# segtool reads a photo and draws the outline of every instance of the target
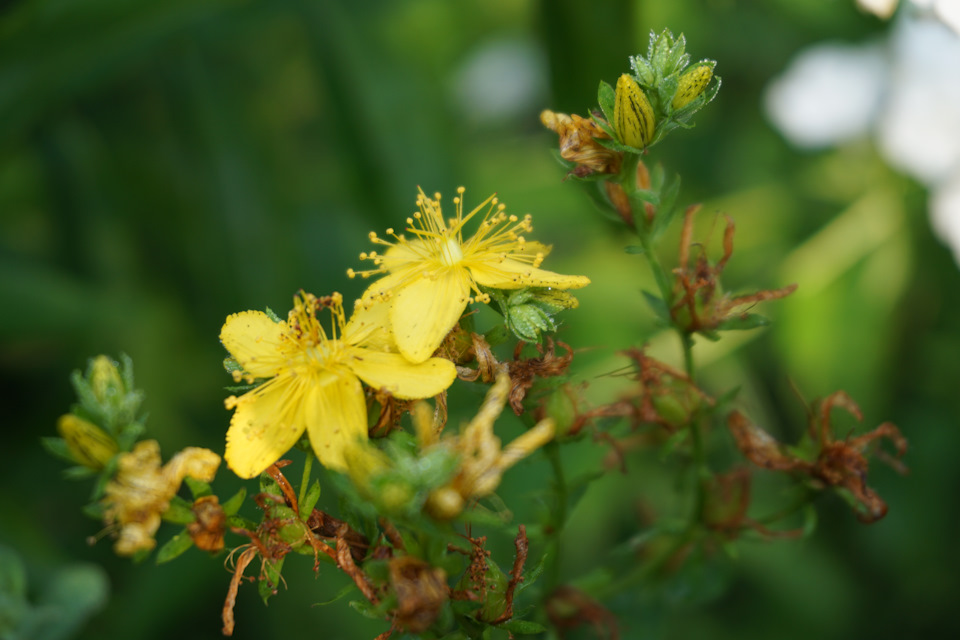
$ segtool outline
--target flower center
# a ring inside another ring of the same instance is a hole
[[[450,237],[442,237],[438,240],[440,244],[440,258],[444,265],[449,266],[453,266],[459,263],[463,257],[463,252],[457,239]]]

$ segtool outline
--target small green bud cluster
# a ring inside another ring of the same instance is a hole
[[[527,342],[536,343],[540,341],[542,332],[554,332],[559,327],[555,316],[562,310],[576,308],[579,304],[577,299],[567,291],[551,288],[524,288],[512,292],[498,291],[491,291],[493,301],[503,316],[507,327],[516,337]]]
[[[611,146],[619,150],[638,152],[656,143],[672,130],[678,127],[690,128],[689,119],[715,97],[720,87],[720,78],[714,75],[715,61],[705,59],[691,65],[684,36],[675,37],[668,29],[658,35],[651,32],[647,56],[637,55],[630,58],[632,74],[621,74],[615,90],[608,84],[602,81],[597,99],[608,123],[602,123],[616,142]]]

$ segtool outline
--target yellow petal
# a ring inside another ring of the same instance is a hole
[[[224,458],[231,469],[241,478],[254,478],[275,462],[292,447],[303,433],[305,427],[304,396],[304,378],[298,378],[291,373],[273,379],[238,399],[236,409],[227,432],[226,449]]]
[[[431,356],[459,319],[467,304],[469,289],[463,269],[454,268],[437,276],[436,279],[420,278],[404,286],[394,294],[390,315],[395,340],[401,354],[414,363],[423,362]]]
[[[371,284],[364,292],[361,297],[362,303],[369,305],[374,303],[376,299],[381,298],[385,295],[392,295],[392,292],[399,290],[404,282],[409,279],[408,271],[402,271],[399,273],[392,273],[382,277]]]
[[[350,351],[353,357],[349,365],[352,371],[371,387],[384,389],[400,399],[420,399],[434,396],[450,386],[456,377],[456,369],[452,362],[441,358],[431,358],[423,362],[416,364],[409,361],[401,355],[374,351],[369,349],[355,348]]]
[[[220,339],[223,345],[238,362],[246,372],[256,377],[270,377],[278,374],[286,359],[281,352],[283,345],[281,339],[286,323],[275,323],[265,313],[257,311],[245,311],[228,316],[221,330]]]
[[[307,412],[307,428],[312,446],[319,460],[326,467],[340,472],[346,469],[345,450],[367,440],[367,420],[366,405],[363,390],[359,380],[353,375],[346,374],[338,376],[330,375],[331,380],[329,384],[316,386],[310,389]]]
[[[354,311],[343,332],[343,340],[346,344],[364,346],[378,351],[391,352],[396,352],[397,350],[390,326],[389,311],[389,302],[385,301],[362,301],[355,307]]]
[[[509,258],[496,261],[488,260],[470,263],[470,271],[475,281],[481,285],[498,289],[517,289],[525,287],[553,287],[561,289],[575,289],[583,287],[591,282],[586,276],[568,276],[536,268],[527,263],[523,263]]]

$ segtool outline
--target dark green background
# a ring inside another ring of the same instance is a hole
[[[612,398],[620,382],[595,376],[621,366],[615,352],[656,334],[638,290],[651,286],[644,264],[621,250],[632,241],[608,224],[550,156],[556,138],[538,124],[540,108],[583,113],[594,104],[598,80],[615,81],[633,53],[646,50],[647,32],[667,27],[686,34],[692,58],[715,57],[724,87],[692,131],[679,131],[650,155],[683,176],[682,201],[729,213],[738,221],[737,252],[727,272],[727,287],[746,290],[800,282],[797,296],[765,307],[774,327],[720,343],[720,353],[699,352],[705,381],[715,391],[743,384],[746,410],[785,439],[795,439],[804,425],[789,379],[810,398],[845,388],[862,404],[868,427],[892,419],[911,441],[908,478],[875,464],[870,481],[890,503],[889,517],[872,527],[862,527],[836,497],[820,501],[820,527],[803,542],[744,543],[726,586],[702,605],[677,592],[640,607],[624,599],[624,638],[874,638],[947,637],[960,631],[956,548],[958,467],[958,270],[949,253],[930,233],[924,190],[885,167],[868,140],[815,154],[793,150],[766,122],[760,106],[763,87],[807,44],[829,39],[860,42],[890,27],[857,11],[852,0],[666,0],[658,2],[374,0],[340,1],[167,0],[160,2],[47,0],[5,2],[0,10],[0,363],[4,433],[0,501],[0,543],[18,550],[37,590],[61,567],[82,561],[105,567],[113,597],[81,634],[90,638],[216,637],[229,574],[195,551],[162,568],[115,559],[107,541],[90,548],[83,541],[100,527],[79,513],[89,487],[60,479],[62,465],[38,447],[73,400],[67,374],[97,353],[130,353],[147,400],[150,431],[167,455],[188,444],[221,450],[226,426],[219,328],[228,313],[266,306],[284,312],[297,288],[356,296],[359,284],[344,276],[368,245],[366,232],[396,225],[413,210],[416,186],[451,197],[456,186],[466,185],[468,207],[495,190],[513,213],[533,213],[537,237],[556,245],[546,267],[592,278],[560,336],[576,347],[596,347],[577,358],[596,399]],[[290,587],[264,608],[248,585],[240,591],[237,637],[370,638],[385,629],[338,604],[320,609],[308,605],[331,598],[344,582],[329,568],[314,579],[304,561],[286,572]],[[591,568],[600,542],[636,532],[635,504],[656,501],[657,487],[667,483],[654,458],[635,461],[625,493],[621,479],[593,488],[571,521],[564,570],[571,579]],[[495,45],[531,51],[541,65],[525,104],[496,117],[458,99],[465,66],[477,53]],[[542,461],[515,471],[529,482],[544,483]],[[239,484],[223,470],[223,495]]]

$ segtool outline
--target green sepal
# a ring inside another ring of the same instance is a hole
[[[74,466],[63,470],[62,473],[63,477],[73,480],[86,479],[98,475],[100,471],[84,466]]]
[[[512,619],[497,626],[513,634],[522,635],[530,635],[542,633],[548,630],[542,625],[533,621],[525,620]]]
[[[81,512],[85,515],[96,520],[104,520],[105,509],[101,502],[92,502],[82,507]]]
[[[273,561],[265,559],[262,565],[263,571],[263,575],[261,579],[258,583],[258,592],[264,603],[266,605],[270,597],[276,594],[277,588],[281,581],[281,574],[284,558],[282,557]]]
[[[180,497],[175,495],[171,498],[167,510],[162,513],[162,520],[177,524],[185,524],[195,521],[195,515],[192,509],[192,504]]]
[[[300,518],[304,523],[308,520],[315,506],[321,495],[321,488],[319,480],[315,480],[304,497],[299,503]]]
[[[188,487],[195,500],[199,498],[212,495],[212,489],[209,483],[189,476],[184,477],[184,482]]]
[[[72,463],[76,463],[70,452],[65,440],[59,437],[41,437],[40,441],[43,448],[49,453],[68,462]]]
[[[663,184],[662,188],[658,188],[660,195],[660,204],[655,215],[650,233],[651,242],[655,243],[669,226],[679,212],[679,208],[675,206],[679,191],[681,180],[677,173],[673,179]],[[655,185],[658,181],[654,178]],[[657,165],[658,168],[662,165]],[[655,176],[657,172],[655,169]]]
[[[614,122],[615,89],[608,83],[602,80],[599,85],[597,99],[607,123]]]
[[[654,86],[656,79],[655,73],[653,68],[647,60],[641,56],[637,55],[630,57],[630,65],[639,84],[645,88],[650,88]]]
[[[257,528],[257,523],[241,516],[234,515],[227,517],[227,524],[231,527],[253,531]]]
[[[243,486],[240,490],[224,503],[222,505],[223,512],[228,517],[233,516],[238,512],[246,496],[247,490]]]
[[[162,564],[168,562],[181,555],[193,546],[193,541],[188,532],[185,529],[173,537],[159,549],[156,559],[156,564]]]
[[[265,307],[265,313],[273,322],[278,323],[282,322],[282,318],[281,318],[269,307]]]
[[[689,431],[686,429],[680,429],[668,438],[659,449],[658,454],[658,459],[663,462],[682,445],[684,444],[689,437]]]
[[[767,326],[771,323],[767,318],[758,314],[750,313],[730,317],[726,319],[717,326],[717,331],[748,330]]]
[[[340,600],[344,597],[349,594],[353,591],[357,589],[356,585],[351,582],[343,587],[334,597],[329,600],[321,602],[316,603],[312,606],[325,606],[331,604]]]
[[[242,372],[243,368],[235,358],[231,357],[226,357],[223,361],[223,367],[228,373],[232,373],[236,371]]]
[[[659,320],[668,325],[672,320],[669,307],[663,299],[656,295],[643,289],[642,293],[648,305]]]
[[[545,553],[540,559],[535,567],[526,573],[524,575],[524,580],[516,586],[516,592],[519,593],[533,585],[543,573],[546,567],[546,562],[548,555]]]

